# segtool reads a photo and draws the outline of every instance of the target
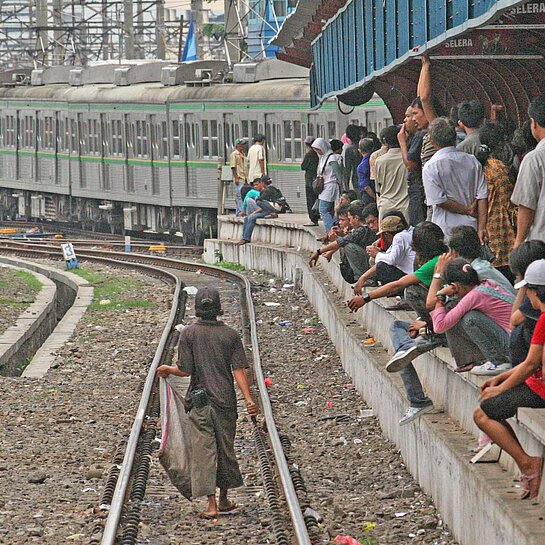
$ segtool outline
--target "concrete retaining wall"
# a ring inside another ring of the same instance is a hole
[[[0,256],[0,262],[26,269],[41,275],[56,288],[56,296],[52,304],[54,315],[54,320],[49,327],[39,327],[29,338],[29,346],[33,346],[30,353],[34,355],[30,364],[24,370],[21,376],[40,378],[47,372],[56,357],[56,353],[70,337],[73,333],[77,324],[93,299],[94,289],[87,281],[72,273],[64,271],[45,265],[8,257]],[[1,367],[2,374],[9,374],[3,372]]]
[[[298,284],[303,288],[324,324],[342,360],[344,367],[362,396],[373,408],[387,437],[398,445],[409,470],[425,491],[432,496],[444,519],[462,545],[497,545],[501,544],[534,545],[545,543],[545,510],[542,506],[518,501],[512,476],[498,464],[471,465],[468,448],[474,444],[475,430],[470,416],[477,403],[477,385],[453,373],[449,368],[450,354],[436,352],[418,360],[416,366],[424,384],[437,406],[447,411],[428,414],[408,426],[399,427],[398,420],[408,406],[399,376],[386,373],[384,368],[388,357],[385,347],[363,348],[361,341],[365,329],[371,331],[386,347],[390,344],[387,332],[393,316],[377,304],[366,305],[364,313],[350,314],[345,304],[350,292],[340,278],[336,264],[325,265],[323,272],[307,266],[308,253],[300,250],[316,247],[315,234],[307,230],[287,229],[283,237],[281,227],[272,229],[262,226],[262,234],[256,229],[258,241],[263,237],[294,249],[290,250],[261,243],[240,247],[226,241],[210,240],[205,242],[204,260],[213,264],[218,251],[226,261],[238,262],[250,269],[265,271]],[[219,232],[236,241],[240,226],[238,221],[221,222]],[[524,429],[519,429],[524,444],[536,452],[543,451],[542,443]]]

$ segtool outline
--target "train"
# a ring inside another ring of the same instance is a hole
[[[228,183],[226,192],[221,190],[221,166],[226,164],[237,138],[265,134],[269,174],[284,194],[294,212],[303,212],[306,208],[303,176],[300,170],[306,136],[338,138],[348,123],[362,124],[377,133],[392,120],[382,100],[376,97],[363,106],[343,112],[335,102],[328,102],[318,110],[309,109],[309,82],[306,70],[269,58],[260,62],[236,65],[231,72],[222,61],[206,61],[177,65],[153,62],[130,65],[111,64],[82,68],[64,66],[11,75],[0,87],[0,216],[4,219],[20,219],[65,222],[75,227],[115,234],[146,233],[175,237],[182,243],[198,244],[215,233],[220,195],[224,195],[227,208],[234,207],[233,185]]]

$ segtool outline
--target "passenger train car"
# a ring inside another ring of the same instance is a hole
[[[348,114],[341,113],[333,102],[326,104],[318,111],[309,111],[309,81],[303,77],[270,79],[271,69],[266,70],[267,79],[254,78],[250,83],[212,83],[216,75],[207,70],[205,77],[195,68],[190,79],[185,75],[183,84],[165,76],[178,68],[162,66],[163,83],[159,72],[155,82],[141,67],[129,68],[112,82],[96,76],[101,70],[95,69],[93,77],[83,78],[81,72],[65,77],[69,67],[60,67],[63,77],[33,76],[33,84],[0,87],[0,211],[3,218],[32,218],[70,222],[81,227],[115,233],[146,231],[159,234],[178,234],[183,242],[197,244],[214,233],[217,213],[219,180],[218,168],[230,155],[236,138],[262,133],[266,135],[269,173],[296,213],[305,211],[304,179],[300,170],[306,136],[340,137],[349,121],[362,124],[377,132],[391,121],[388,111],[379,98]],[[226,199],[227,206],[233,206],[234,198],[231,186]],[[288,65],[281,75],[290,76]],[[139,78],[137,70],[148,75]],[[126,77],[133,69],[134,77]]]

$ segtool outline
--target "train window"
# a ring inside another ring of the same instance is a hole
[[[11,147],[16,148],[16,119],[14,115],[7,115],[5,119],[5,147]]]
[[[35,148],[34,131],[34,117],[26,115],[23,118],[23,135],[22,146],[28,149]]]
[[[163,158],[168,160],[169,156],[168,135],[168,127],[166,121],[162,121],[161,126],[160,133],[159,130],[159,125],[157,125],[158,129],[158,136],[160,136],[160,140],[159,144],[160,144],[161,155]]]
[[[249,128],[249,122],[246,120],[242,120],[242,137],[245,137],[250,138],[254,136],[252,135],[250,135]]]
[[[118,119],[111,119],[111,140],[112,144],[111,151],[113,156],[124,156],[123,135],[123,130],[122,121]]]
[[[55,150],[55,121],[53,117],[48,116],[43,119],[42,126],[42,132],[43,136],[42,141],[42,149],[51,150]]]
[[[173,144],[172,149],[172,154],[173,158],[180,158],[181,152],[180,128],[180,124],[178,120],[174,120],[172,123],[172,140]],[[165,129],[164,136],[166,136],[166,124]]]
[[[368,130],[376,133],[377,131],[377,112],[375,111],[369,111],[371,112],[366,112],[366,125]]]
[[[70,149],[71,154],[79,154],[79,145],[78,136],[77,123],[76,119],[69,119],[69,127]]]
[[[197,157],[201,157],[200,140],[200,126],[198,123],[194,123],[193,127],[194,133],[194,142],[195,152]]]
[[[202,127],[203,147],[203,157],[209,157],[210,155],[209,129],[208,121],[203,119],[202,123]]]
[[[302,160],[302,145],[303,141],[302,136],[302,125],[300,121],[294,121],[293,126],[293,138],[294,156],[295,160]]]
[[[3,146],[4,142],[4,120],[0,115],[0,147],[5,147]]]
[[[211,158],[218,158],[219,154],[219,129],[217,120],[210,120],[210,129],[211,151]]]
[[[98,119],[89,119],[86,123],[84,122],[84,128],[86,124],[87,125],[86,130],[84,129],[84,138],[86,138],[86,152],[93,155],[99,155],[101,151],[100,142],[100,128]]]
[[[252,119],[250,128],[251,132],[250,137],[254,138],[253,137],[257,134],[258,134],[258,122],[255,120],[253,120]]]
[[[283,121],[284,135],[284,160],[293,160],[292,149],[292,137],[293,139],[292,131],[292,121]]]
[[[329,139],[333,139],[337,137],[336,126],[336,122],[334,121],[328,121],[328,137]]]
[[[351,124],[359,126],[360,124],[360,123],[359,119],[351,119],[350,121],[350,125]]]
[[[145,121],[141,120],[135,122],[135,148],[137,157],[149,157],[148,131],[148,127]]]

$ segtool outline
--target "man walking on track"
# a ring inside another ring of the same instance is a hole
[[[252,398],[245,370],[248,364],[242,343],[237,332],[217,319],[222,313],[219,290],[206,286],[196,293],[195,313],[199,321],[183,329],[180,335],[178,364],[174,366],[163,365],[156,370],[160,377],[165,378],[172,374],[191,378],[186,397],[186,407],[191,425],[191,486],[193,498],[208,496],[208,509],[199,515],[202,519],[215,519],[219,512],[230,512],[238,506],[227,499],[228,490],[242,486],[243,481],[236,458],[234,448],[237,414],[237,405],[233,376],[245,398],[248,415],[255,416],[259,411]],[[216,499],[216,486],[220,489],[219,503]]]

